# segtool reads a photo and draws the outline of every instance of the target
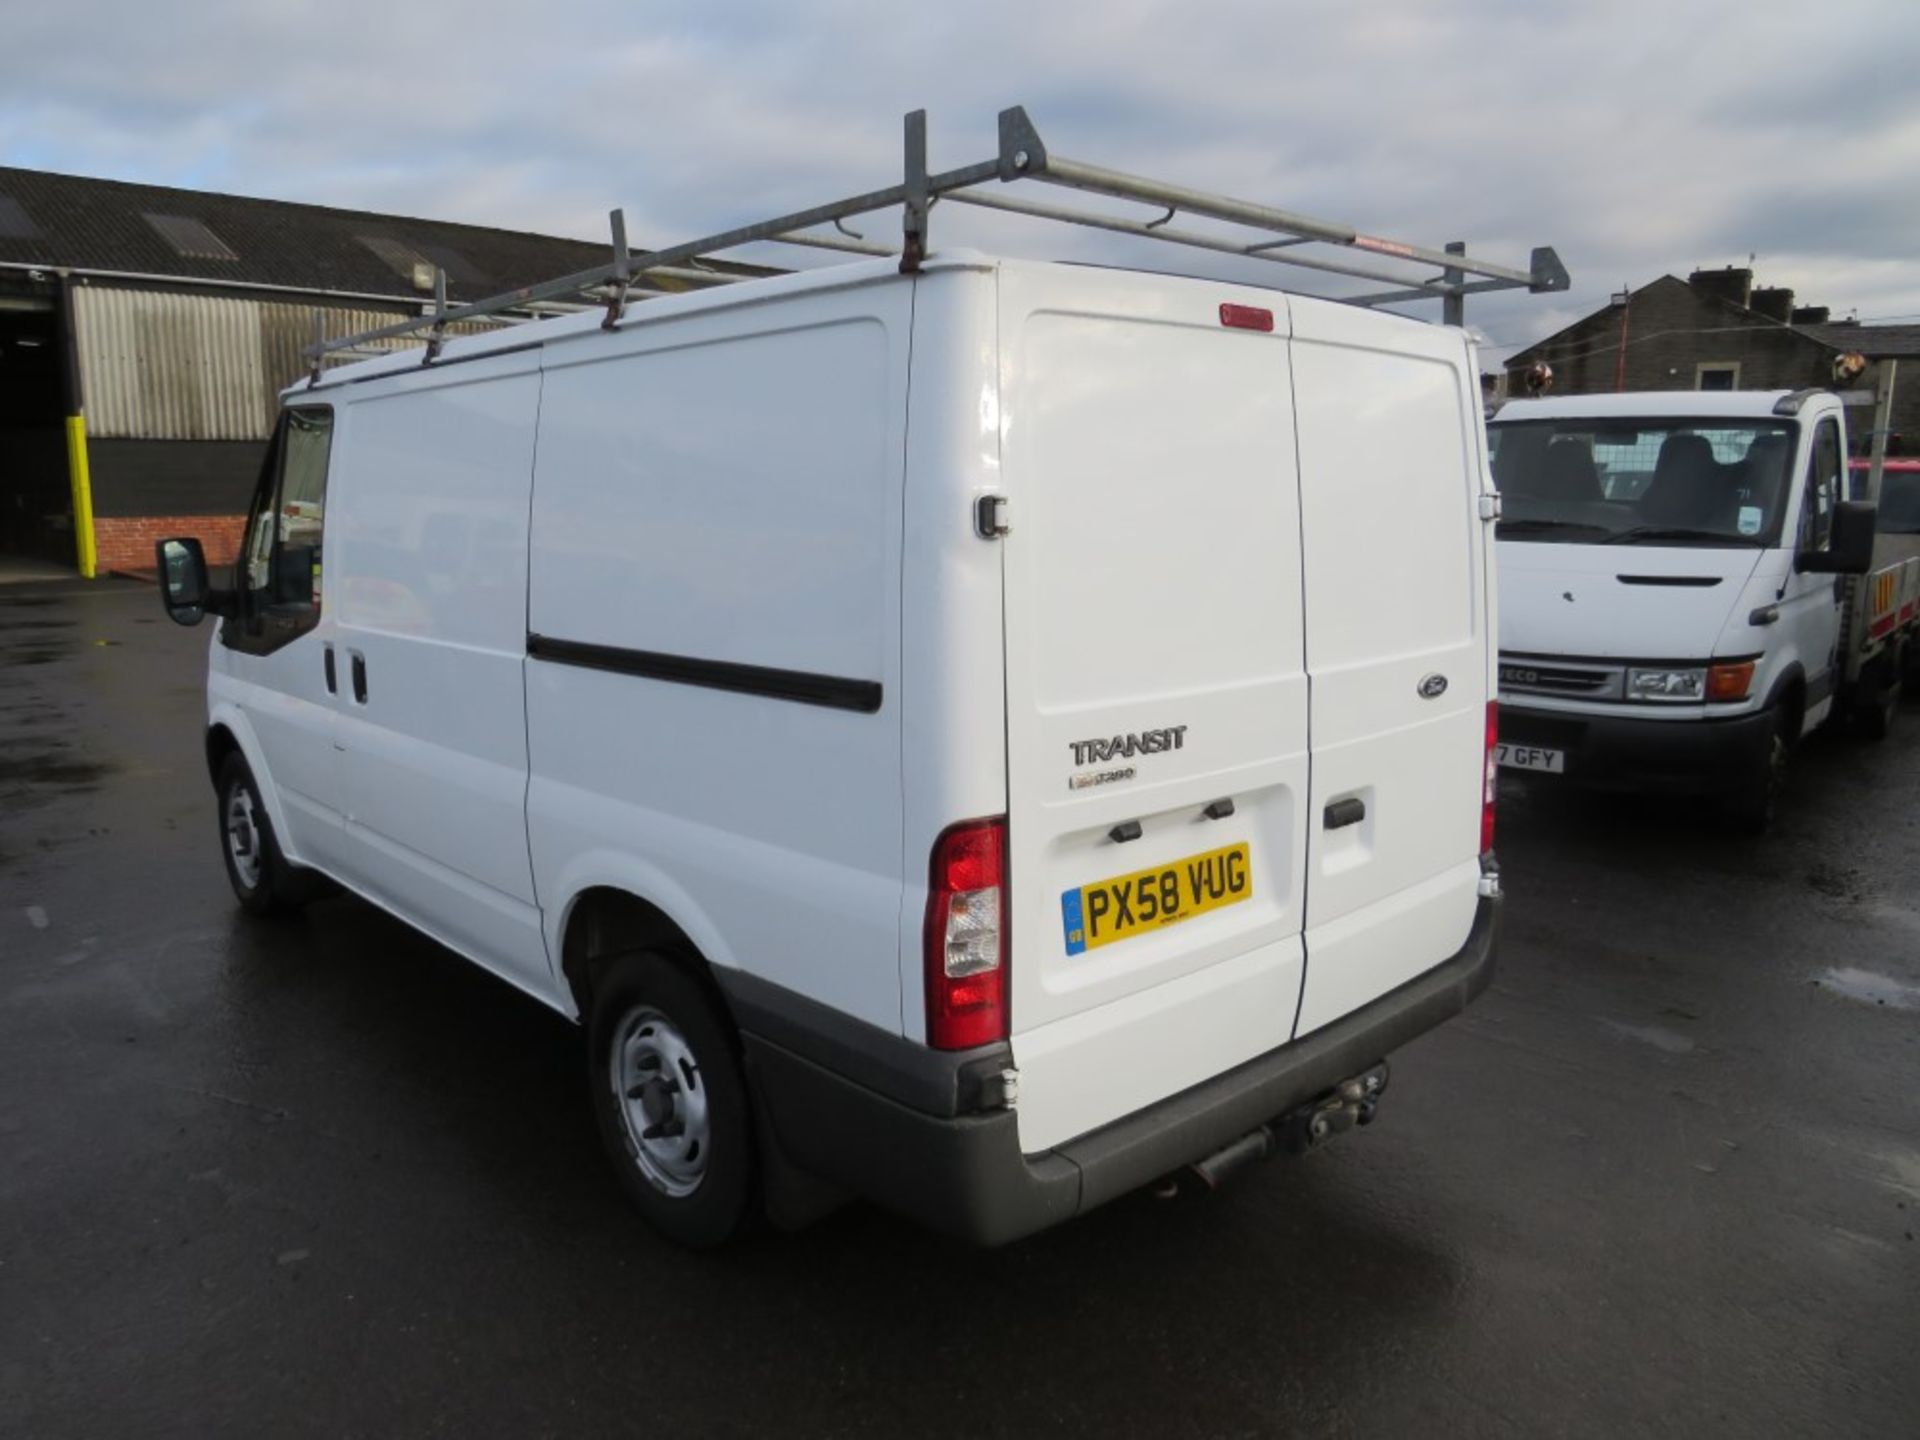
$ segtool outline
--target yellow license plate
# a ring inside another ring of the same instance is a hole
[[[1248,843],[1240,843],[1129,874],[1064,891],[1061,899],[1067,954],[1074,955],[1249,899],[1252,893]]]

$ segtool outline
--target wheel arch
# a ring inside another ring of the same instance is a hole
[[[572,894],[560,919],[556,949],[565,994],[578,1020],[588,1019],[598,968],[612,957],[638,950],[656,950],[669,956],[701,984],[729,1025],[734,1020],[724,990],[714,975],[715,953],[722,948],[712,930],[682,908],[678,915],[625,882],[605,881],[584,885]]]
[[[239,753],[250,771],[265,807],[282,854],[289,862],[304,863],[290,842],[291,834],[278,790],[257,739],[243,712],[230,705],[215,710],[208,723],[204,743],[210,783],[217,787],[220,768],[231,754]]]
[[[1799,661],[1795,660],[1788,663],[1774,680],[1768,692],[1763,709],[1771,710],[1781,706],[1793,722],[1789,730],[1790,739],[1797,740],[1803,732],[1807,707],[1807,682],[1804,670]]]

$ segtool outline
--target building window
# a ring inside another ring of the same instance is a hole
[[[1696,389],[1700,391],[1730,391],[1738,389],[1740,366],[1738,362],[1702,362],[1696,366]]]
[[[238,260],[238,255],[202,221],[192,217],[144,212],[143,217],[180,257],[229,261]]]

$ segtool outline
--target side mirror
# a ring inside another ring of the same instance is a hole
[[[1856,500],[1836,503],[1827,551],[1805,552],[1797,557],[1796,568],[1803,573],[1864,574],[1871,568],[1877,520],[1877,506]]]
[[[207,613],[230,614],[233,608],[233,592],[214,589],[210,584],[202,544],[196,537],[165,539],[156,543],[158,579],[163,605],[169,617],[177,623],[187,626],[196,625]]]
[[[210,587],[202,545],[196,537],[164,539],[156,543],[158,579],[163,605],[169,618],[180,624],[190,626],[198,623],[205,613]]]

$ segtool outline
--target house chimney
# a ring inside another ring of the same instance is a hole
[[[1786,288],[1758,288],[1751,292],[1750,306],[1756,312],[1783,325],[1789,323],[1793,312],[1794,291]]]
[[[1830,307],[1824,306],[1795,307],[1791,312],[1790,322],[1794,325],[1823,325],[1830,321]]]
[[[1744,308],[1748,306],[1751,298],[1753,273],[1750,268],[1729,267],[1717,271],[1697,270],[1688,276],[1688,283],[1699,293],[1728,301]]]

